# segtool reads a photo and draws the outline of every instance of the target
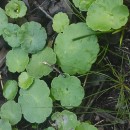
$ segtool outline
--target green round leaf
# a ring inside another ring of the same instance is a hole
[[[82,11],[87,11],[90,6],[95,0],[73,0],[73,2],[77,8],[78,8]]]
[[[6,4],[5,8],[6,14],[12,18],[17,18],[22,17],[26,14],[27,8],[24,2],[20,0],[10,0],[8,4]]]
[[[77,121],[77,116],[72,112],[70,112],[66,110],[62,111],[61,113],[59,112],[54,113],[51,118],[54,122],[55,120],[55,124],[58,129],[59,130],[75,130],[76,126],[80,125],[79,124],[79,121]]]
[[[5,41],[12,47],[16,47],[20,46],[20,37],[19,39],[18,33],[20,29],[20,27],[18,25],[10,23],[8,23],[8,24],[3,30],[3,36]]]
[[[82,123],[78,126],[77,126],[75,130],[98,130],[95,126],[88,123],[82,122],[84,123]]]
[[[47,117],[51,114],[52,110],[52,101],[50,97],[49,98],[50,91],[46,83],[42,80],[36,79],[30,88],[26,90],[22,89],[20,91],[20,95],[18,99],[18,101],[20,104],[22,108],[22,112],[24,116],[24,118],[28,121],[32,123],[41,123],[45,121]]]
[[[58,33],[63,32],[63,31],[69,24],[69,19],[66,13],[59,12],[59,13],[54,16],[53,21],[53,25],[52,26],[55,32],[56,31]]]
[[[14,99],[18,91],[18,89],[17,82],[14,80],[8,80],[5,84],[3,90],[3,95],[7,100],[11,100]]]
[[[51,48],[47,47],[44,49],[44,50],[36,54],[32,55],[32,57],[27,67],[27,71],[29,74],[30,75],[36,78],[42,78],[40,77],[45,76],[49,74],[52,70],[52,68],[50,66],[56,63],[56,55]]]
[[[25,52],[20,48],[15,48],[11,50],[7,53],[6,58],[6,64],[8,67],[9,71],[14,73],[15,72],[20,72],[24,71],[29,61],[29,58],[27,53]]]
[[[77,73],[79,74],[83,74],[87,72],[91,69],[92,64],[96,61],[97,55],[99,51],[99,46],[97,42],[97,37],[93,34],[96,32],[94,32],[89,28],[87,27],[85,23],[79,23],[75,24],[72,24],[65,29],[63,33],[58,35],[55,41],[55,43],[54,50],[57,55],[58,60],[58,64],[62,69],[64,72],[72,75]],[[76,40],[72,40],[74,39],[85,35],[89,35],[87,37]]]
[[[9,122],[9,121],[2,119],[0,119],[0,130],[12,130],[11,125]]]
[[[30,76],[29,75],[27,72],[23,72],[19,75],[18,80],[19,87],[20,87],[24,89],[26,89],[30,87],[33,82],[34,79]]]
[[[35,22],[31,21],[33,22],[27,22],[21,26],[21,30],[19,34],[19,36],[21,40],[21,46],[26,52],[31,53],[36,53],[44,48],[44,47],[46,43],[47,35],[45,30],[44,27],[42,27],[39,23]]]
[[[20,105],[14,101],[10,100],[11,101],[8,101],[2,105],[1,110],[1,117],[2,119],[6,119],[10,121],[9,122],[12,124],[10,125],[15,125],[16,124],[20,121],[22,116],[21,109]]]
[[[3,28],[7,26],[8,23],[8,19],[3,9],[1,7],[0,9],[0,18],[1,16],[0,21],[0,36],[3,32]]]
[[[84,90],[82,86],[81,87],[81,83],[80,81],[77,77],[73,76],[66,76],[64,79],[64,77],[60,75],[60,76],[57,77],[52,80],[51,87],[51,92],[54,97],[56,100],[60,100],[62,106],[67,107],[65,108],[70,108],[75,107],[80,105],[84,96]]]
[[[56,130],[52,127],[47,127],[49,128],[43,129],[46,130]]]
[[[96,0],[96,1],[92,3],[88,10],[86,21],[87,25],[94,30],[105,31],[109,31],[111,29],[118,29],[125,25],[128,19],[129,14],[129,10],[128,10],[127,6],[123,5],[123,0],[107,0],[109,1],[105,0],[106,1],[102,0]]]

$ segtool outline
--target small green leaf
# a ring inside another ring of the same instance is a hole
[[[58,64],[64,72],[69,74],[72,75],[76,74],[76,73],[80,74],[84,74],[90,70],[93,63],[96,61],[99,50],[99,46],[97,42],[97,38],[96,35],[93,34],[96,33],[89,28],[88,28],[85,23],[79,23],[75,24],[72,24],[67,27],[64,31],[63,33],[58,34],[57,39],[56,37],[55,43],[54,50],[57,56],[58,62]],[[85,35],[89,35],[88,36],[82,39],[77,40],[73,40],[78,37],[85,36]]]
[[[81,87],[81,83],[80,81],[77,77],[73,76],[66,76],[64,79],[64,77],[60,75],[60,76],[57,77],[52,80],[51,87],[51,92],[54,97],[56,100],[60,100],[62,106],[67,107],[65,108],[70,108],[75,107],[80,105],[84,96],[84,90],[82,86]]]
[[[55,120],[55,124],[58,129],[59,130],[75,130],[76,126],[80,125],[79,124],[79,121],[77,121],[77,116],[72,112],[65,110],[61,112],[62,113],[58,112],[54,113],[51,118],[54,122]]]
[[[3,28],[7,26],[8,23],[8,19],[3,9],[1,7],[0,9],[0,18],[1,16],[0,21],[0,36],[3,32]]]
[[[88,123],[83,122],[78,126],[77,126],[75,130],[98,130],[95,126]]]
[[[0,130],[12,130],[11,125],[8,120],[2,119],[0,119]]]
[[[27,72],[23,72],[19,75],[18,80],[19,87],[20,87],[24,89],[26,89],[30,87],[33,82],[34,79],[30,76],[29,75]]]
[[[22,108],[22,112],[24,116],[25,119],[31,123],[41,123],[45,121],[47,117],[51,114],[52,110],[52,101],[50,97],[49,98],[50,92],[50,91],[46,83],[42,80],[36,79],[29,89],[23,90],[25,89],[20,89],[20,95],[18,99],[18,101],[20,104]]]
[[[29,74],[30,75],[36,78],[42,78],[40,77],[45,76],[49,74],[52,70],[52,68],[48,65],[52,65],[56,63],[56,55],[51,48],[47,47],[44,49],[44,50],[36,54],[32,55],[32,57],[27,67],[27,71]]]
[[[6,4],[5,8],[6,14],[12,18],[17,18],[22,17],[26,14],[27,8],[24,2],[20,0],[10,0],[8,4]]]
[[[69,24],[69,19],[66,13],[59,12],[59,13],[54,16],[53,21],[53,25],[52,26],[55,32],[56,31],[58,33],[64,32],[63,31]]]
[[[123,5],[123,0],[96,0],[96,1],[92,3],[88,10],[86,21],[87,25],[94,30],[105,31],[109,31],[111,29],[118,29],[125,25],[127,22],[129,14],[129,10],[128,10],[127,6]]]
[[[14,99],[18,91],[18,89],[17,82],[14,80],[8,80],[5,84],[3,90],[3,95],[7,100],[11,100]]]
[[[20,121],[22,116],[21,109],[20,105],[14,101],[13,100],[9,100],[11,101],[8,101],[2,105],[1,110],[1,117],[2,119],[6,119],[10,121],[9,122],[12,124],[10,125],[15,125],[16,124]]]
[[[19,35],[21,42],[21,46],[26,52],[31,53],[36,53],[44,48],[44,47],[46,43],[47,36],[46,31],[39,23],[35,22],[31,21],[33,22],[27,22],[21,26],[21,30],[19,34]]]
[[[52,127],[47,127],[49,128],[43,129],[46,130],[56,130]]]
[[[5,41],[12,47],[16,47],[20,46],[20,37],[19,39],[18,33],[20,29],[20,27],[18,25],[10,23],[8,23],[8,24],[3,30],[3,36]]]
[[[6,58],[6,64],[8,67],[9,71],[13,73],[17,72],[21,72],[24,71],[29,61],[29,58],[27,53],[25,52],[20,48],[15,48],[11,50],[7,53]]]

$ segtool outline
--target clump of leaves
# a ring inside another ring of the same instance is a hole
[[[25,119],[30,122],[33,123],[41,123],[45,121],[47,117],[51,114],[52,110],[52,99],[48,96],[50,95],[50,91],[46,83],[42,80],[36,79],[29,89],[23,90],[25,89],[21,89],[20,91],[20,95],[18,99],[19,104],[21,105],[22,111],[23,114]]]
[[[42,78],[40,77],[48,75],[52,70],[53,70],[51,66],[52,65],[56,63],[56,55],[51,48],[47,47],[44,49],[42,49],[44,50],[36,54],[32,55],[32,58],[31,58],[29,63],[27,67],[27,71],[29,74],[30,75],[36,78]]]
[[[51,87],[51,93],[56,100],[60,100],[62,106],[67,107],[65,108],[70,108],[75,107],[80,105],[84,96],[84,90],[82,86],[81,87],[81,83],[80,81],[77,77],[73,76],[66,75],[66,77],[64,77],[60,75],[61,76],[56,77],[52,80]]]
[[[127,6],[123,5],[123,0],[96,0],[96,1],[92,3],[88,10],[86,21],[87,25],[94,30],[105,31],[109,31],[111,29],[118,29],[125,25],[128,19],[129,14],[129,10],[128,10]]]
[[[16,72],[20,72],[24,71],[29,61],[29,58],[27,53],[20,48],[14,48],[8,52],[6,56],[6,64],[8,67],[9,71],[15,73]]]
[[[12,130],[11,125],[8,120],[4,119],[0,119],[0,130]]]
[[[18,86],[16,81],[14,80],[8,80],[5,84],[3,88],[3,95],[7,100],[11,100],[14,99],[18,91]]]
[[[47,35],[45,30],[44,27],[40,26],[42,25],[36,22],[30,21],[32,22],[27,22],[21,26],[21,31],[20,31],[18,36],[20,37],[21,42],[21,46],[26,52],[31,53],[37,53],[37,52],[42,50],[44,47],[46,43]]]
[[[73,2],[77,8],[78,8],[82,11],[87,11],[90,6],[95,0],[73,0]]]
[[[52,26],[55,32],[56,31],[58,33],[64,32],[63,31],[69,24],[69,19],[66,13],[59,12],[59,13],[54,16],[53,21],[53,25]]]
[[[27,72],[23,72],[19,75],[18,80],[19,87],[20,87],[24,89],[26,89],[30,87],[33,82],[34,78],[30,76]]]
[[[65,110],[61,112],[62,113],[58,112],[54,113],[51,117],[52,120],[55,121],[55,125],[58,129],[59,130],[72,130],[76,128],[76,126],[80,125],[79,124],[79,121],[77,121],[77,116],[72,112]]]
[[[8,19],[6,15],[4,10],[1,8],[0,9],[0,17],[1,15],[0,22],[0,36],[3,32],[3,28],[7,26],[8,22]]]
[[[85,23],[79,23],[75,24],[72,24],[67,27],[62,34],[58,34],[57,39],[56,37],[55,43],[54,50],[57,56],[58,60],[58,64],[64,72],[69,74],[72,75],[77,73],[79,74],[83,74],[87,72],[91,69],[92,64],[96,61],[97,55],[99,51],[99,46],[97,42],[97,38],[95,34],[94,36],[94,30],[93,32],[89,27],[87,27]],[[76,40],[73,40],[78,37],[85,36],[83,35],[89,35],[85,38]],[[93,35],[91,35],[92,33]]]
[[[12,18],[18,18],[22,17],[26,14],[27,8],[24,2],[20,0],[10,0],[8,4],[6,4],[5,8],[6,14]]]
[[[17,124],[21,119],[22,115],[21,110],[21,108],[19,104],[12,100],[8,101],[2,105],[0,113],[1,119],[5,119],[9,120],[10,124],[13,125]]]

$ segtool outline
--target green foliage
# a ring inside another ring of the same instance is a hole
[[[87,72],[91,69],[92,64],[96,61],[97,55],[99,51],[99,46],[97,42],[97,37],[94,35],[89,36],[85,38],[78,40],[72,40],[75,38],[80,37],[86,35],[94,34],[94,33],[91,29],[87,27],[85,23],[78,23],[76,24],[72,24],[66,28],[62,34],[60,33],[57,37],[55,41],[55,44],[54,49],[58,59],[58,64],[62,69],[64,72],[72,75],[77,73],[79,74],[83,74]],[[78,31],[81,30],[83,31]]]
[[[128,19],[129,14],[129,10],[128,10],[127,6],[123,5],[123,0],[95,0],[97,1],[93,2],[91,6],[89,7],[86,20],[87,25],[94,30],[105,31],[109,31],[111,29],[118,29],[125,25]]]
[[[44,27],[42,27],[39,23],[31,21],[32,22],[27,22],[21,26],[21,30],[19,34],[19,35],[21,42],[21,46],[26,52],[31,53],[36,53],[44,48],[44,47],[46,43],[47,35],[45,30]]]
[[[95,0],[73,0],[73,2],[77,8],[78,7],[81,11],[87,11],[90,6]]]
[[[14,80],[8,80],[5,84],[3,90],[3,96],[8,100],[10,100],[14,99],[18,91],[18,86],[16,81]]]
[[[33,82],[34,79],[30,76],[29,75],[27,72],[23,72],[19,75],[18,80],[19,87],[20,87],[24,89],[26,89],[30,87]]]
[[[42,78],[40,77],[44,76],[48,75],[53,69],[49,66],[52,65],[56,63],[56,56],[52,49],[48,47],[47,46],[44,50],[36,54],[32,55],[32,57],[27,67],[27,71],[29,74],[30,75],[36,78]]]
[[[2,119],[0,119],[0,130],[12,130],[11,125],[8,120]]]
[[[0,18],[1,16],[0,21],[0,36],[2,34],[3,30],[3,28],[7,26],[8,22],[8,19],[3,9],[1,7],[0,10]]]
[[[60,100],[62,106],[67,107],[65,108],[70,108],[75,107],[80,105],[84,96],[84,90],[82,86],[81,87],[81,83],[80,81],[77,77],[73,76],[66,76],[64,79],[64,77],[60,75],[61,76],[56,77],[52,80],[51,87],[51,92],[53,96],[56,100]]]
[[[10,0],[8,4],[6,4],[5,8],[6,14],[12,18],[17,18],[22,17],[26,14],[27,8],[24,2],[20,0],[11,0],[11,2]]]
[[[88,123],[83,122],[78,126],[77,126],[75,130],[98,130],[95,126]]]
[[[53,25],[52,26],[55,32],[56,31],[58,33],[64,32],[63,31],[69,24],[69,19],[66,13],[59,12],[59,13],[54,16],[53,21]]]
[[[52,127],[47,127],[49,128],[43,129],[46,130],[56,130]]]
[[[10,23],[8,23],[6,27],[3,29],[3,34],[2,32],[4,40],[12,47],[16,47],[20,46],[20,38],[18,37],[18,33],[20,29],[20,27],[18,25]]]
[[[72,112],[65,110],[61,112],[62,113],[58,112],[54,113],[51,117],[52,120],[55,121],[55,125],[57,126],[58,130],[72,130],[76,128],[76,126],[80,125],[79,124],[79,121],[77,121],[77,116]]]
[[[22,115],[21,110],[21,108],[19,104],[12,100],[8,101],[2,105],[0,113],[2,119],[6,119],[9,120],[10,124],[13,125],[17,124],[21,119]]]
[[[6,58],[6,64],[8,67],[9,71],[14,73],[15,72],[20,72],[24,71],[29,61],[29,58],[27,53],[25,52],[20,48],[15,48],[11,50],[7,53]]]
[[[26,90],[22,89],[20,91],[20,95],[18,99],[18,101],[20,104],[22,108],[22,112],[24,116],[24,118],[28,121],[32,123],[41,123],[45,121],[47,117],[51,114],[52,110],[52,101],[50,97],[49,98],[50,92],[50,91],[46,83],[42,80],[36,79],[30,88]]]

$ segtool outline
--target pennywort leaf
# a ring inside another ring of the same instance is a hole
[[[0,130],[12,130],[11,125],[8,120],[2,119],[0,119]]]
[[[17,18],[22,17],[26,14],[27,8],[24,2],[20,0],[10,0],[8,4],[6,4],[5,8],[6,14],[12,18]]]
[[[6,58],[6,64],[8,67],[9,71],[15,73],[16,72],[20,72],[24,71],[29,61],[29,58],[27,53],[25,52],[20,48],[15,48],[11,50],[7,53]]]

